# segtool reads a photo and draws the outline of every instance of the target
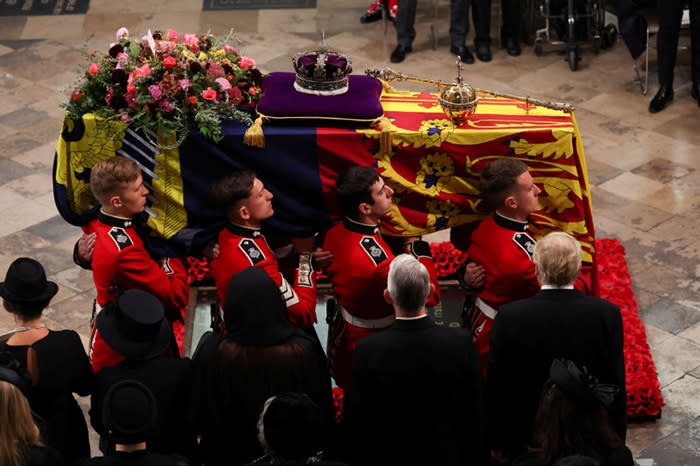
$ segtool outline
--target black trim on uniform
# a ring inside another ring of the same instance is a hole
[[[379,231],[378,226],[374,226],[360,223],[353,220],[347,217],[344,217],[343,224],[345,228],[353,232],[358,233],[365,235],[376,235]]]
[[[231,233],[242,237],[255,238],[262,236],[261,229],[257,228],[251,228],[238,225],[229,222],[226,227]]]
[[[507,218],[495,212],[493,216],[496,224],[504,228],[515,231],[520,232],[527,231],[528,226],[528,222],[523,222]]]

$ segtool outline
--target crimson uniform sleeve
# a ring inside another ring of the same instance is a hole
[[[147,253],[144,249],[136,248],[125,248],[120,255],[118,269],[121,277],[128,281],[140,283],[140,288],[149,292],[161,300],[169,320],[181,320],[180,310],[187,306],[189,298],[189,286],[185,266],[179,258],[164,258],[159,266]]]
[[[420,240],[407,243],[405,246],[406,253],[410,254],[417,258],[426,268],[430,276],[431,292],[427,299],[426,306],[431,307],[435,306],[440,303],[440,291],[436,268],[430,250],[429,244],[425,241]]]
[[[294,283],[290,285],[279,271],[280,282],[280,289],[287,304],[289,317],[290,320],[295,327],[303,329],[312,327],[316,320],[316,308],[317,292],[311,254],[299,254],[299,262],[294,274]]]

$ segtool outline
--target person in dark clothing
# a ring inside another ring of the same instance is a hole
[[[44,446],[40,439],[40,432],[32,417],[32,412],[26,396],[30,391],[32,380],[28,372],[22,368],[19,362],[8,353],[0,353],[0,464],[4,466],[64,466],[64,462],[58,452],[52,448]]]
[[[115,452],[109,456],[93,458],[87,462],[85,466],[191,466],[190,462],[185,458],[153,452],[147,448],[147,442],[156,437],[160,426],[158,404],[155,395],[143,384],[135,380],[126,379],[116,383],[105,394],[101,417],[108,432],[109,439],[115,446]]]
[[[307,395],[302,393],[288,392],[270,397],[265,403],[258,422],[258,439],[266,455],[248,465],[272,466],[276,465],[299,466],[310,464],[321,466],[348,466],[343,463],[323,460],[324,446],[327,444],[323,410]]]
[[[482,432],[482,387],[479,358],[469,333],[465,329],[437,326],[426,313],[425,303],[430,290],[429,274],[424,265],[412,256],[401,253],[391,264],[384,298],[393,304],[397,321],[388,329],[358,341],[353,364],[353,383],[345,419],[350,433],[348,458],[350,463],[364,466],[397,465],[427,465],[458,466],[486,464],[486,453]]]
[[[608,411],[613,405],[619,389],[616,385],[599,383],[595,376],[585,367],[579,368],[574,362],[564,359],[555,359],[550,366],[549,379],[545,384],[536,417],[536,427],[534,436],[535,446],[529,453],[514,461],[513,466],[542,466],[559,465],[566,456],[577,454],[593,458],[603,466],[635,466],[631,453],[614,429],[609,420]]]
[[[128,379],[136,380],[144,384],[154,394],[160,414],[157,434],[149,439],[148,446],[151,451],[166,454],[177,454],[192,458],[196,453],[196,435],[187,414],[186,406],[189,400],[192,374],[191,361],[186,358],[173,358],[163,355],[163,351],[169,347],[172,334],[161,303],[156,297],[142,290],[127,290],[114,301],[109,303],[98,315],[97,327],[108,346],[117,354],[126,358],[116,365],[102,368],[95,376],[95,386],[91,401],[90,418],[93,428],[101,435],[101,447],[104,454],[113,453],[114,445],[109,440],[108,429],[102,417],[106,393],[117,382]]]
[[[674,94],[673,86],[675,66],[683,11],[685,0],[667,0],[658,2],[659,31],[657,42],[658,71],[659,75],[659,90],[649,105],[649,112],[656,113],[662,110],[673,100]],[[690,11],[691,33],[691,51],[692,55],[691,70],[692,83],[691,96],[700,104],[700,0],[688,0]]]
[[[329,429],[335,423],[330,378],[327,371],[327,361],[319,342],[291,324],[284,299],[278,287],[266,271],[258,267],[250,267],[233,276],[228,288],[224,309],[225,335],[211,334],[201,340],[193,359],[195,375],[192,407],[195,411],[197,433],[201,435],[200,448],[204,465],[239,465],[247,463],[263,455],[263,451],[257,440],[256,424],[265,401],[272,395],[290,391],[306,393],[320,406]]]
[[[13,315],[17,327],[12,332],[0,338],[0,351],[8,351],[32,377],[32,383],[28,395],[30,406],[36,415],[42,438],[47,444],[57,450],[69,466],[81,464],[90,454],[87,426],[83,414],[72,393],[85,396],[92,392],[93,374],[88,357],[78,334],[71,330],[52,331],[42,321],[42,313],[59,289],[55,282],[47,281],[43,266],[34,259],[24,257],[16,260],[9,267],[5,281],[0,284],[0,291],[5,309]]]

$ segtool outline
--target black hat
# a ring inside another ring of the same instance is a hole
[[[8,382],[14,385],[21,390],[24,395],[28,397],[30,388],[32,384],[32,380],[31,376],[14,357],[9,351],[0,352],[0,380]]]
[[[554,359],[550,367],[550,377],[555,386],[559,388],[570,397],[584,403],[598,402],[608,408],[613,404],[620,388],[616,385],[599,383],[598,379],[589,372],[586,366],[578,367],[573,361],[561,358],[562,359]]]
[[[139,443],[148,440],[156,435],[158,426],[158,412],[154,394],[143,384],[135,380],[123,380],[110,387],[105,396],[102,412],[103,423],[108,432],[109,438],[116,443],[125,444]]]
[[[100,334],[109,347],[119,354],[127,358],[138,359],[148,359],[159,355],[167,348],[170,342],[172,332],[169,324],[165,318],[163,305],[156,297],[144,291],[134,289],[126,291],[114,301],[109,302],[97,317],[97,328]]]
[[[45,272],[43,267],[38,261],[26,257],[22,257],[15,260],[8,269],[5,281],[0,283],[0,296],[8,301],[15,303],[25,303],[29,304],[49,301],[58,292],[58,287],[55,282],[47,281]]]

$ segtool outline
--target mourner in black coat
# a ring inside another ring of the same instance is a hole
[[[538,278],[543,288],[535,297],[514,302],[501,306],[494,322],[490,340],[487,392],[488,441],[499,457],[514,457],[526,451],[531,439],[536,411],[544,384],[548,378],[550,366],[554,358],[565,358],[585,367],[602,383],[617,385],[620,389],[610,409],[610,420],[614,430],[624,442],[626,431],[626,410],[625,367],[623,355],[623,331],[620,311],[617,306],[599,298],[584,295],[571,286],[580,270],[581,252],[579,243],[565,232],[551,233],[537,243],[534,256]]]
[[[403,254],[392,261],[385,298],[393,304],[398,318],[392,327],[358,342],[353,364],[353,386],[346,414],[350,432],[350,444],[354,458],[348,458],[350,462],[366,465],[400,464],[405,465],[453,465],[482,464],[484,449],[482,430],[482,393],[479,360],[469,333],[464,329],[437,326],[426,314],[424,305],[430,289],[428,271],[414,257]]]

